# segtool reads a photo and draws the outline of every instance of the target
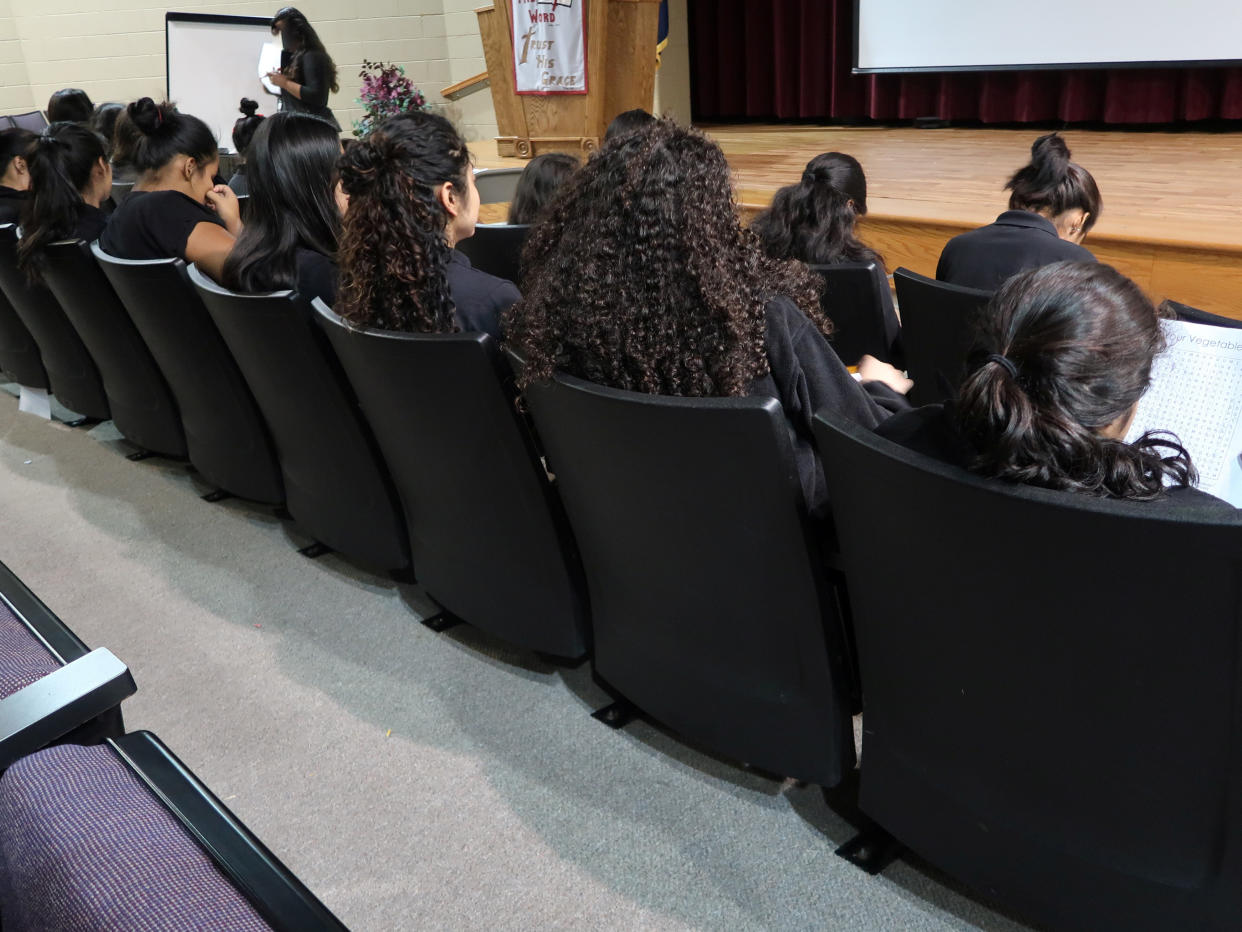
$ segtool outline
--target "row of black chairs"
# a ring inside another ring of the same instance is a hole
[[[127,667],[105,649],[91,650],[4,565],[0,566],[0,814],[0,914],[6,928],[51,929],[123,927],[160,929],[219,927],[303,931],[345,929],[339,921],[155,735],[145,731],[126,733],[120,704],[138,689]],[[134,865],[141,865],[142,880],[133,876]]]

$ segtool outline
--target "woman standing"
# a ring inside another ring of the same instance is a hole
[[[270,72],[267,76],[272,84],[280,88],[280,110],[308,112],[330,122],[339,132],[340,127],[327,103],[329,92],[339,92],[336,66],[314,29],[303,14],[294,7],[284,7],[272,18],[271,33],[281,35],[287,61],[280,71]]]

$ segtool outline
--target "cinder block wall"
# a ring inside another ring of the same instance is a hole
[[[134,0],[0,0],[0,112],[14,112],[45,106],[50,94],[61,87],[83,87],[97,103],[107,100],[128,101],[144,95],[161,98],[165,87],[164,13],[170,9],[180,12],[272,16],[280,2],[209,3],[181,0],[170,6],[153,7]],[[433,105],[445,107],[469,139],[495,136],[495,116],[487,91],[451,105],[439,95],[441,88],[485,69],[472,0],[303,0],[298,5],[314,25],[337,64],[341,88],[329,101],[344,129],[361,116],[358,72],[363,58],[400,63]]]

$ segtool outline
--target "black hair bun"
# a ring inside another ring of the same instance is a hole
[[[387,159],[388,152],[380,150],[377,139],[368,138],[355,141],[345,149],[338,162],[340,177],[346,191],[352,194],[360,193],[368,189],[374,184],[382,166]]]
[[[240,102],[240,111],[245,118],[255,117],[259,106],[257,101],[243,97]]]
[[[1052,133],[1039,137],[1033,144],[1031,150],[1032,157],[1031,164],[1042,174],[1046,173],[1056,177],[1064,175],[1069,166],[1071,153],[1063,138],[1056,133]]]
[[[126,109],[133,124],[145,135],[152,135],[159,129],[163,121],[163,115],[159,106],[149,97],[144,97],[129,104]]]

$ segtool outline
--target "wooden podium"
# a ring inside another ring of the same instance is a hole
[[[514,59],[509,0],[494,0],[493,6],[476,9],[499,132],[497,139],[499,155],[527,158],[546,152],[578,152],[585,155],[598,147],[609,122],[620,112],[636,108],[653,109],[659,0],[574,0],[585,5],[586,25],[587,95],[519,95],[515,92]]]

